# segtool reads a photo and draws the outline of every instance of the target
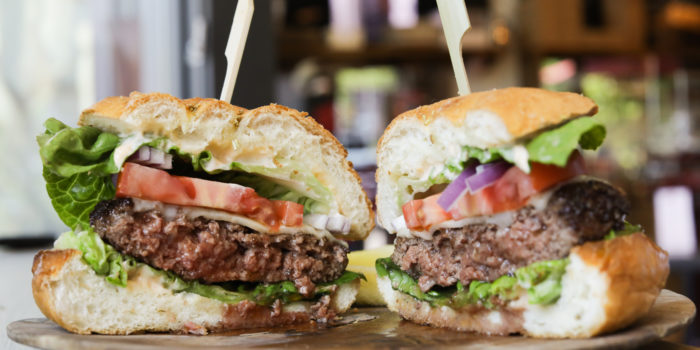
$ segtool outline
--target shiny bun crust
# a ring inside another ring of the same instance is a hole
[[[148,332],[165,332],[205,334],[209,332],[258,327],[273,327],[288,324],[308,322],[315,316],[310,303],[297,302],[284,306],[278,315],[266,307],[258,307],[251,303],[239,306],[227,304],[189,292],[175,293],[163,287],[161,277],[143,268],[129,273],[128,285],[123,288],[112,285],[102,276],[98,276],[81,258],[81,252],[77,250],[43,250],[34,257],[32,288],[35,302],[45,316],[70,332],[82,334],[126,334]],[[345,312],[355,300],[359,284],[358,280],[340,286],[331,296],[329,307],[338,313]],[[248,317],[243,314],[240,309],[246,309]]]
[[[374,226],[374,216],[369,199],[362,188],[360,178],[346,159],[347,152],[332,134],[304,113],[282,106],[273,104],[250,110],[228,104],[219,100],[197,98],[182,100],[167,94],[134,92],[127,97],[108,97],[81,113],[79,124],[91,126],[124,136],[139,134],[165,137],[186,153],[197,154],[205,150],[210,151],[216,160],[225,164],[235,161],[251,164],[270,166],[291,163],[311,171],[334,195],[335,201],[334,205],[340,213],[351,219],[351,232],[341,238],[351,240],[364,239]]]
[[[668,254],[642,234],[638,233],[607,240],[586,243],[573,249],[569,257],[570,263],[562,280],[562,295],[556,303],[544,306],[528,304],[527,293],[523,293],[504,307],[493,309],[476,308],[455,310],[448,307],[432,307],[427,303],[393,289],[387,277],[379,278],[379,288],[389,308],[407,319],[417,323],[463,331],[470,331],[488,334],[503,334],[520,333],[528,336],[542,338],[584,338],[614,331],[629,325],[647,313],[664,286],[669,273]]]
[[[556,92],[537,88],[521,87],[505,88],[473,93],[468,95],[454,97],[408,111],[403,113],[394,119],[387,132],[407,120],[417,120],[426,125],[440,119],[447,119],[455,126],[461,126],[469,122],[468,113],[475,111],[487,111],[501,120],[511,139],[505,142],[512,142],[542,129],[560,124],[570,119],[582,116],[590,116],[597,113],[598,108],[594,101],[582,95],[568,92]],[[498,145],[482,145],[483,148]]]

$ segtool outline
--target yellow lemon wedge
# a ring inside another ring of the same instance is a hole
[[[379,248],[368,250],[355,251],[348,254],[349,263],[346,269],[355,272],[363,273],[366,277],[367,281],[362,280],[361,285],[355,303],[356,305],[377,306],[387,305],[378,290],[377,283],[377,274],[375,266],[375,261],[380,258],[384,258],[389,256],[393,253],[394,245],[387,245]]]

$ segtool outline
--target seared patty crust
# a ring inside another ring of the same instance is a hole
[[[232,281],[267,282],[293,281],[302,295],[310,295],[314,290],[316,283],[329,282],[341,276],[348,262],[346,248],[340,244],[308,234],[263,234],[241,225],[198,217],[190,220],[180,211],[173,217],[167,217],[158,209],[135,213],[133,202],[129,197],[100,202],[90,216],[90,224],[99,235],[121,253],[134,257],[154,267],[174,272],[186,280],[197,280],[207,283]]]
[[[601,239],[612,229],[622,229],[629,205],[621,192],[608,184],[597,180],[566,183],[554,191],[543,210],[537,211],[531,204],[515,211],[515,218],[510,226],[504,227],[489,223],[472,224],[459,228],[444,228],[434,232],[430,241],[419,238],[397,237],[392,260],[402,269],[417,279],[422,290],[427,292],[433,285],[450,286],[459,281],[466,285],[473,280],[492,281],[505,274],[512,274],[516,269],[538,261],[560,259],[567,256],[572,247],[588,241]]]

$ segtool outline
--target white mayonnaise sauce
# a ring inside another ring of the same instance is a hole
[[[148,142],[153,140],[148,138],[141,135],[135,134],[125,139],[118,147],[116,147],[113,153],[113,160],[116,166],[120,168],[129,156],[138,150],[141,145]]]

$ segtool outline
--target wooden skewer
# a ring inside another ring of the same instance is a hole
[[[465,3],[461,0],[437,0],[437,4],[451,60],[457,83],[459,95],[466,95],[471,93],[471,91],[462,55],[462,49],[461,42],[463,37],[467,30],[471,27]]]
[[[233,92],[239,68],[250,26],[254,9],[253,0],[238,0],[234,17],[225,53],[227,60],[227,67],[226,74],[221,93],[220,100],[230,103]]]

